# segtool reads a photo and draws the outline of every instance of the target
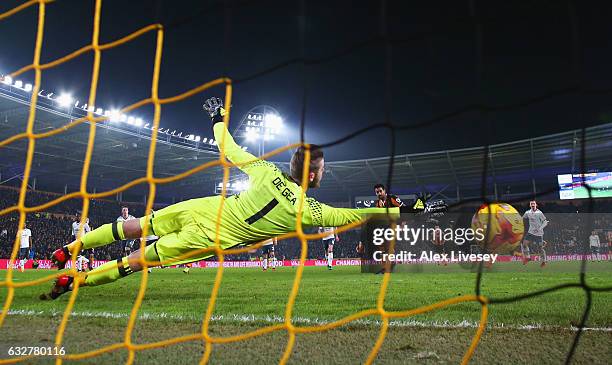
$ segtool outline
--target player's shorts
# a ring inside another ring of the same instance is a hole
[[[150,223],[149,234],[154,234],[160,238],[153,244],[146,247],[145,256],[148,261],[154,261],[156,256],[167,266],[195,262],[213,256],[213,252],[205,249],[214,247],[214,243],[204,232],[204,221],[198,217],[198,211],[209,209],[217,209],[218,205],[208,198],[201,198],[180,202],[154,212],[149,216],[141,217],[141,228],[147,218]],[[216,223],[211,221],[210,225]]]
[[[594,254],[601,254],[603,250],[602,249],[601,247],[591,246],[590,245],[591,252]]]
[[[28,259],[29,249],[29,248],[25,247],[27,248],[20,248],[19,253],[19,259]]]
[[[324,252],[327,252],[329,250],[329,246],[333,246],[335,243],[335,239],[328,239],[326,240],[322,240],[323,244],[323,248]]]
[[[542,244],[543,242],[543,236],[537,236],[529,233],[525,236],[524,240],[527,241]]]
[[[269,255],[274,253],[274,245],[272,244],[270,245],[266,245],[262,246],[262,253],[265,255]]]

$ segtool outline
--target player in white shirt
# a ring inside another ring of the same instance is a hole
[[[121,208],[121,214],[116,220],[116,222],[123,222],[129,220],[135,219],[135,217],[130,214],[129,213],[129,209],[126,205]],[[128,255],[130,254],[132,246],[133,246],[133,241],[129,240],[123,240],[125,241],[120,241],[122,246],[122,250]]]
[[[90,264],[90,260],[86,258],[86,257],[82,255],[78,255],[76,261],[76,265],[77,271],[82,272],[88,271],[90,269],[89,262]]]
[[[89,225],[89,218],[87,218],[85,223],[83,227],[82,233],[80,235],[80,218],[78,215],[77,218],[72,224],[71,228],[71,232],[73,241],[85,234],[91,231],[91,229]]]
[[[597,261],[601,261],[602,257],[601,256],[601,249],[602,245],[599,237],[595,230],[593,231],[591,235],[589,237],[589,243],[592,255]]]
[[[521,249],[523,257],[523,264],[527,264],[531,259],[529,246],[532,242],[538,244],[542,255],[541,268],[546,265],[547,258],[544,246],[543,236],[544,234],[544,229],[549,222],[541,211],[537,207],[537,202],[533,199],[530,203],[530,209],[524,213],[523,218],[528,224],[528,233],[525,235],[521,244]]]
[[[134,248],[133,246],[140,247],[140,240],[126,240],[121,242],[126,256],[129,255]],[[121,211],[121,215],[116,219],[116,222],[123,222],[128,220],[137,219],[129,213],[129,209],[127,206],[123,206]],[[146,245],[153,243],[158,240],[158,237],[154,235],[150,235],[145,237]],[[148,272],[151,273],[151,268],[148,268]],[[186,273],[188,273],[188,268]]]
[[[77,258],[76,264],[78,271],[86,271],[86,269],[91,270],[90,264],[93,263],[94,255],[94,250],[93,248],[89,250],[82,250]],[[89,218],[85,219],[85,224],[83,224],[83,231],[80,230],[81,220],[81,216],[77,215],[75,220],[72,224],[71,231],[73,241],[77,239],[82,237],[87,233],[91,232],[91,228],[89,225]],[[87,258],[89,255],[89,259]]]
[[[339,240],[335,227],[318,227],[318,234],[325,233],[326,235],[322,237],[324,257],[327,259],[328,267],[329,270],[332,270],[333,262],[333,250],[335,242]]]
[[[19,260],[20,258],[19,264],[19,268],[22,273],[25,268],[25,264],[29,256],[29,252],[32,245],[32,234],[30,229],[26,227],[26,223],[24,223],[24,228],[20,232],[20,241]]]
[[[262,270],[265,271],[267,270],[269,265],[274,271],[276,266],[275,257],[275,247],[277,243],[277,238],[275,237],[268,240],[263,244],[262,249],[262,254],[263,258],[262,265]]]
[[[127,221],[128,220],[135,219],[135,217],[130,214],[129,213],[129,209],[127,206],[123,206],[121,211],[121,215],[118,217],[116,221],[119,222]]]

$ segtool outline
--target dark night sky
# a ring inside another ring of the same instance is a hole
[[[522,101],[582,82],[586,89],[606,89],[612,87],[612,51],[606,42],[612,39],[609,4],[577,1],[473,1],[475,13],[481,21],[482,58],[478,56],[477,26],[470,17],[470,1],[388,1],[387,30],[392,39],[390,119],[397,125],[411,125],[477,102],[495,105]],[[212,1],[172,1],[104,0],[100,42],[109,42],[158,20],[167,25],[184,18],[191,18],[181,25],[166,29],[159,95],[171,96],[225,74],[237,80],[301,55],[299,26],[301,21],[299,1],[232,1],[226,27],[223,7]],[[265,76],[235,85],[233,122],[256,104],[269,104],[279,109],[289,128],[289,141],[298,141],[304,79],[307,84],[306,141],[323,144],[385,119],[385,45],[374,42],[328,62],[305,66],[298,62]],[[423,128],[397,133],[397,153],[422,152],[504,142],[592,125],[612,120],[610,94],[590,95],[571,93],[508,112],[469,113]],[[305,1],[305,56],[310,59],[322,58],[381,33],[380,1],[362,2]],[[151,32],[138,40],[103,53],[97,104],[106,108],[124,106],[149,96],[156,34]],[[48,5],[42,61],[50,61],[91,42],[94,1],[60,0]],[[0,22],[0,73],[9,73],[32,61],[38,7],[31,8]],[[91,53],[43,73],[43,89],[72,92],[79,100],[87,100],[93,60]],[[182,102],[162,107],[162,126],[203,135],[212,134],[201,110],[202,98],[224,93],[220,87]],[[389,131],[377,130],[327,150],[329,160],[388,156]],[[0,13],[25,1],[4,0],[0,4]],[[152,106],[131,114],[151,119]],[[33,81],[33,72],[20,76],[23,81]]]

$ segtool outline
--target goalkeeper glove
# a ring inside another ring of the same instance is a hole
[[[223,100],[216,97],[212,97],[204,101],[203,108],[207,113],[211,119],[214,124],[223,121],[223,117],[226,112],[223,106]]]

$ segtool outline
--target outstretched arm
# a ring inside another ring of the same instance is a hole
[[[422,198],[417,198],[412,204],[399,207],[385,208],[369,208],[363,209],[335,208],[321,203],[312,198],[307,198],[307,204],[311,214],[308,216],[304,215],[304,224],[315,226],[332,227],[339,227],[348,224],[366,219],[369,215],[378,214],[389,214],[391,218],[399,218],[400,214],[407,213],[417,214],[425,212],[434,215],[443,215],[447,208],[446,204],[442,201],[437,201],[432,203],[426,202]],[[305,220],[311,220],[310,222]]]
[[[248,170],[247,166],[253,162],[260,161],[257,157],[245,151],[238,145],[236,143],[223,122],[219,122],[214,124],[213,128],[214,132],[214,136],[219,148],[219,151],[225,155],[232,163],[238,164],[240,169],[246,172],[245,168]]]
[[[223,121],[223,117],[226,112],[223,106],[223,101],[215,97],[205,100],[203,107],[208,114],[213,124],[214,137],[217,142],[220,152],[224,154],[232,163],[236,164],[239,169],[250,175],[251,169],[256,166],[274,166],[270,163],[259,159],[253,155],[243,150],[240,146],[236,144]]]
[[[337,227],[366,219],[369,215],[376,214],[387,214],[387,208],[371,208],[361,209],[339,208],[335,208],[321,203],[322,222],[323,226],[327,226]],[[400,209],[396,207],[394,208],[389,208],[388,212],[392,218],[398,218],[400,214]]]

